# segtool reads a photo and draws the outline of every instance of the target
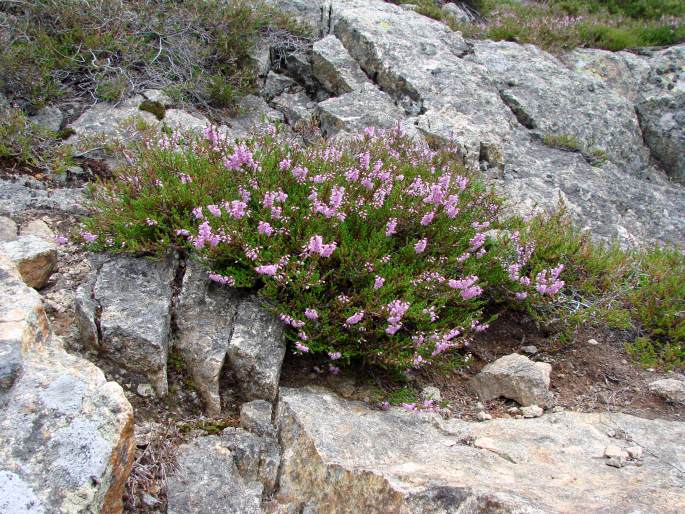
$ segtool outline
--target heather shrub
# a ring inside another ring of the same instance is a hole
[[[99,251],[161,252],[172,246],[205,263],[210,279],[228,286],[258,289],[287,326],[294,351],[326,353],[334,373],[339,363],[359,358],[374,364],[398,368],[419,368],[469,344],[475,334],[488,326],[482,311],[487,303],[505,300],[547,303],[564,284],[559,278],[562,268],[555,265],[530,273],[531,248],[517,235],[494,237],[495,229],[501,228],[499,199],[461,165],[454,149],[436,151],[403,135],[399,129],[384,131],[369,129],[346,143],[323,142],[306,148],[283,139],[274,127],[251,140],[235,143],[225,140],[214,128],[207,128],[204,137],[163,136],[159,141],[148,141],[130,155],[130,165],[119,171],[115,180],[98,185],[93,201],[97,213],[86,222],[80,236]]]

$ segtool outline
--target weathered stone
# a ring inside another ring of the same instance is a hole
[[[179,447],[177,455],[177,469],[168,477],[167,486],[168,514],[204,514],[208,513],[225,514],[254,514],[260,512],[260,505],[263,487],[259,483],[242,479],[234,460],[234,455],[225,436],[208,436],[197,438]]]
[[[645,139],[653,154],[675,180],[685,183],[685,84],[680,94],[647,98],[638,104],[638,109]],[[682,61],[685,67],[685,54]]]
[[[303,90],[291,93],[283,93],[274,98],[272,102],[276,109],[282,112],[286,120],[291,126],[304,125],[312,122],[316,105],[313,101],[312,102]]]
[[[620,447],[614,444],[609,444],[604,450],[603,455],[607,458],[616,458],[624,460],[629,456],[627,452]]]
[[[538,349],[536,346],[532,345],[522,346],[521,350],[525,353],[529,355],[534,355],[538,353]]]
[[[317,109],[322,132],[329,137],[335,135],[341,131],[356,132],[370,126],[385,128],[392,128],[404,115],[403,110],[395,105],[389,95],[379,90],[370,84],[365,84],[361,89],[335,97],[319,103]]]
[[[329,35],[314,43],[312,51],[312,67],[314,76],[331,93],[338,95],[361,89],[363,84],[370,82],[357,62],[349,54],[338,38],[333,35]]]
[[[2,243],[2,249],[15,264],[25,283],[29,286],[38,289],[43,288],[56,268],[57,262],[57,251],[54,243],[46,241],[38,237],[31,235],[24,235],[13,241]]]
[[[86,347],[93,348],[97,348],[99,341],[98,327],[96,321],[98,318],[98,306],[93,296],[94,276],[89,281],[82,284],[77,288],[74,298],[74,308],[76,319],[75,318],[81,341]]]
[[[539,405],[548,406],[551,402],[552,398],[549,390],[551,365],[547,363],[535,362],[520,354],[512,354],[500,358],[484,367],[470,382],[470,386],[478,395],[483,402],[502,396],[517,401],[521,406]]]
[[[266,77],[265,83],[261,90],[261,94],[267,101],[271,101],[275,97],[295,86],[297,83],[291,78],[283,74],[279,74],[269,71]]]
[[[446,13],[454,18],[458,22],[463,23],[467,23],[472,21],[472,16],[466,9],[461,6],[454,3],[449,2],[444,4],[442,8]]]
[[[29,186],[22,182],[0,179],[0,215],[15,216],[29,209],[55,209],[81,215],[86,213],[83,204],[84,200],[83,189],[77,188],[46,190],[37,189]]]
[[[30,118],[31,122],[49,131],[56,132],[60,130],[64,117],[63,113],[57,107],[51,106],[46,106],[39,111],[36,115]]]
[[[520,409],[522,414],[524,418],[535,418],[539,417],[543,415],[543,409],[537,405],[531,405],[525,406]]]
[[[263,490],[266,495],[270,495],[273,491],[276,483],[280,461],[280,450],[274,437],[261,437],[240,428],[226,428],[221,435],[226,447],[231,450],[236,465],[241,477],[249,483],[257,482],[263,486]]]
[[[285,352],[285,343],[282,323],[269,313],[265,309],[256,298],[247,298],[239,304],[228,352],[230,366],[237,379],[242,392],[248,400],[261,399],[273,401],[277,394],[281,368]]]
[[[649,390],[670,401],[675,402],[685,403],[685,380],[671,379],[660,379],[649,384]]]
[[[54,233],[47,224],[46,222],[40,219],[34,219],[22,224],[20,231],[21,235],[32,235],[42,239],[48,242],[53,243],[55,239]]]
[[[253,45],[249,52],[249,56],[259,77],[266,77],[270,71],[272,66],[270,52],[270,47],[267,41],[259,41],[257,44]]]
[[[169,95],[163,91],[158,89],[146,89],[142,94],[146,99],[160,104],[166,108],[170,108],[175,104]]]
[[[226,120],[226,130],[231,137],[238,138],[244,138],[248,137],[258,130],[269,124],[278,123],[283,122],[283,115],[278,111],[272,108],[261,98],[254,95],[246,95],[238,101],[238,114],[235,116]]]
[[[240,411],[240,426],[244,429],[259,436],[275,437],[275,429],[272,423],[272,413],[273,409],[271,403],[264,400],[256,400],[242,404]]]
[[[16,224],[10,217],[0,216],[0,242],[13,241],[17,239],[17,235],[18,229]]]
[[[123,489],[133,463],[133,414],[120,386],[113,382],[107,382],[102,372],[89,362],[66,353],[60,341],[53,337],[38,293],[24,285],[11,261],[0,253],[0,351],[2,358],[0,369],[0,512],[15,513],[78,513],[93,512],[112,513],[121,512]],[[4,350],[14,349],[9,356]]]
[[[313,74],[310,51],[296,51],[286,53],[281,64],[287,71],[289,75],[295,78],[306,88],[310,91],[316,89],[318,85]]]
[[[420,396],[423,401],[429,401],[440,402],[442,397],[440,391],[437,387],[433,386],[427,386],[422,389]]]
[[[281,388],[277,418],[283,450],[278,498],[282,504],[295,503],[301,508],[307,505],[319,514],[338,512],[343,504],[345,512],[425,512],[438,513],[473,512],[529,513],[556,512],[679,512],[685,508],[684,477],[671,466],[679,467],[684,455],[685,427],[683,423],[636,418],[628,415],[604,413],[590,414],[564,412],[530,420],[498,419],[483,423],[466,422],[458,419],[443,420],[433,415],[416,415],[396,408],[385,412],[372,409],[362,403],[346,401],[325,390]],[[642,467],[624,467],[620,473],[600,463],[604,449],[612,441],[603,433],[607,424],[619,426],[654,455],[647,454]],[[469,441],[480,441],[480,446],[470,445]]]
[[[172,130],[180,132],[193,132],[200,133],[210,124],[209,120],[204,116],[198,113],[194,113],[192,114],[182,110],[176,109],[167,109],[163,118],[162,123]]]
[[[93,298],[99,311],[100,338],[98,348],[110,359],[127,369],[148,377],[159,396],[165,396],[167,392],[166,368],[169,344],[172,287],[176,270],[176,258],[169,256],[160,261],[143,258],[117,256],[105,262],[98,273],[93,292]]]
[[[476,416],[477,420],[480,421],[485,421],[492,420],[492,415],[484,411],[479,411]]]
[[[115,107],[107,103],[99,103],[86,110],[79,118],[68,126],[76,132],[66,142],[75,143],[84,137],[103,136],[110,141],[127,139],[135,135],[136,131],[135,124],[136,120],[141,120],[151,126],[157,126],[159,122],[153,114],[138,108],[144,99],[141,95],[131,98],[121,105]]]
[[[177,330],[175,346],[180,352],[193,378],[194,385],[204,401],[207,414],[211,416],[218,416],[221,411],[221,403],[219,393],[219,380],[231,337],[239,298],[235,290],[212,282],[207,277],[207,272],[200,264],[191,260],[187,265],[181,289],[176,305],[176,320]]]

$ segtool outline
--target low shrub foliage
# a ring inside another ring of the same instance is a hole
[[[501,224],[499,199],[460,165],[454,149],[434,150],[403,135],[399,129],[383,131],[369,129],[347,143],[322,143],[305,148],[284,139],[273,126],[249,141],[230,143],[209,126],[202,137],[167,136],[141,145],[130,156],[130,165],[120,170],[115,180],[95,188],[96,215],[87,221],[80,236],[96,250],[140,252],[162,252],[173,246],[204,262],[211,280],[231,286],[259,289],[286,325],[295,351],[327,353],[332,373],[338,371],[338,364],[358,357],[368,362],[398,369],[423,367],[469,344],[475,334],[487,327],[482,308],[490,301],[551,302],[563,285],[557,264],[532,270],[529,261],[532,249],[514,232],[505,237],[494,237]]]

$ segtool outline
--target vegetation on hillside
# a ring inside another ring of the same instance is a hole
[[[488,322],[483,315],[511,308],[526,311],[544,324],[557,323],[563,340],[572,338],[578,325],[592,323],[625,331],[630,353],[648,365],[682,366],[685,362],[685,257],[680,249],[622,250],[619,246],[594,244],[587,233],[580,233],[560,210],[555,216],[503,219],[499,199],[483,186],[476,175],[459,167],[451,149],[433,150],[398,133],[369,130],[348,144],[322,143],[305,149],[282,139],[274,130],[249,141],[232,144],[211,129],[200,139],[166,136],[138,147],[129,166],[119,172],[115,180],[98,185],[95,200],[96,213],[85,225],[78,236],[97,250],[151,253],[175,247],[204,261],[211,279],[222,284],[259,289],[288,326],[294,351],[326,353],[335,372],[339,363],[357,359],[394,368],[419,368],[459,353]]]
[[[418,11],[423,14],[446,22],[455,30],[463,31],[465,37],[530,43],[551,50],[585,47],[600,48],[615,51],[628,48],[669,45],[685,41],[685,3],[680,0],[533,0],[524,2],[517,0],[475,0],[471,3],[484,17],[483,23],[464,23],[457,20],[441,8],[442,0],[403,0],[395,3],[412,3],[418,5]]]
[[[287,42],[297,35],[306,36],[306,29],[275,9],[253,2],[226,2],[215,0],[161,2],[154,0],[36,0],[29,2],[2,0],[0,6],[0,90],[29,114],[46,103],[77,98],[90,102],[95,100],[118,101],[133,92],[148,88],[164,89],[176,99],[207,107],[231,107],[239,96],[254,88],[254,64],[250,53],[259,36]]]

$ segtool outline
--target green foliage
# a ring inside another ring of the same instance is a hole
[[[145,100],[140,104],[139,109],[143,111],[149,112],[155,116],[159,120],[164,119],[166,111],[164,106],[158,102],[149,100]]]
[[[211,270],[213,280],[245,288],[257,287],[292,330],[288,333],[297,351],[329,353],[332,366],[358,358],[374,364],[401,369],[443,359],[481,329],[482,305],[529,289],[532,302],[548,301],[531,286],[511,280],[506,269],[516,257],[510,241],[488,239],[484,231],[499,227],[499,200],[480,183],[476,176],[457,165],[457,149],[435,151],[394,131],[369,132],[348,144],[323,143],[304,149],[267,132],[244,144],[230,145],[211,130],[199,141],[166,136],[159,142],[147,142],[139,147],[133,164],[119,172],[116,180],[96,186],[96,215],[87,222],[83,238],[94,240],[93,249],[113,251],[164,252],[170,245],[191,253]]]
[[[410,388],[405,386],[401,388],[390,391],[387,395],[387,400],[389,404],[395,406],[403,404],[412,404],[418,402],[418,396],[415,391]]]
[[[105,101],[117,101],[134,91],[148,87],[161,88],[174,85],[181,100],[205,106],[230,106],[240,96],[254,88],[251,50],[260,37],[277,33],[307,37],[309,30],[273,8],[257,2],[206,0],[184,0],[169,2],[122,0],[95,0],[91,2],[76,0],[36,0],[29,2],[0,2],[0,19],[3,23],[3,44],[0,48],[0,86],[7,96],[30,111],[61,98],[71,98],[90,95]],[[216,90],[220,82],[224,91]],[[231,87],[231,95],[224,94]]]
[[[578,139],[573,136],[562,134],[557,135],[549,134],[545,135],[543,140],[546,145],[558,148],[570,150],[574,151],[578,151],[582,149],[583,145]]]
[[[0,105],[0,161],[11,167],[20,166],[44,171],[48,170],[59,173],[72,164],[70,147],[60,145],[60,139],[68,137],[66,133],[59,132],[55,133],[31,123],[25,115],[19,109]]]
[[[556,307],[551,310],[531,309],[541,319],[560,318],[566,322],[570,330],[587,323],[633,332],[636,340],[628,345],[629,352],[637,360],[651,366],[658,362],[667,366],[685,366],[685,256],[682,249],[673,247],[656,247],[649,249],[622,250],[617,244],[594,244],[588,233],[577,231],[562,209],[552,216],[538,216],[525,228],[526,240],[535,242],[535,251],[530,261],[533,270],[541,269],[554,261],[565,264],[564,279],[566,283],[563,299],[559,298]]]
[[[614,51],[635,47],[669,45],[685,40],[685,2],[678,0],[558,0],[522,2],[514,0],[480,0],[477,5],[486,18],[486,23],[479,25],[457,23],[453,20],[447,20],[453,28],[462,31],[466,37],[482,38],[530,43],[552,50],[580,47],[596,47]]]

